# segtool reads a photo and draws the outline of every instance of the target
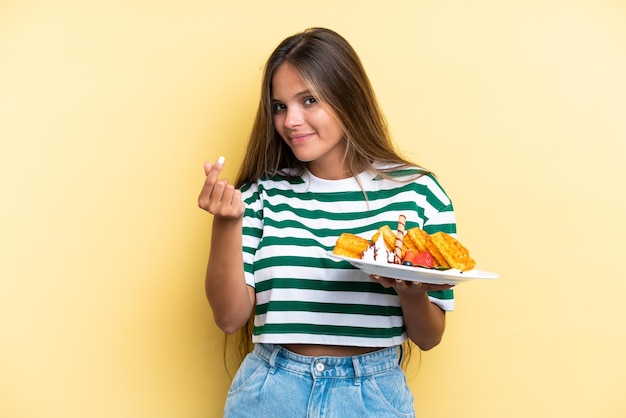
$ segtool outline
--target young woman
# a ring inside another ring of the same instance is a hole
[[[406,160],[395,150],[370,83],[357,54],[345,39],[329,29],[313,28],[285,39],[272,53],[265,67],[260,103],[244,160],[234,185],[219,177],[225,160],[205,164],[206,179],[199,198],[199,206],[213,215],[212,240],[206,276],[206,293],[217,324],[225,333],[246,332],[249,319],[254,314],[252,337],[255,349],[245,358],[233,380],[223,416],[231,417],[379,417],[414,416],[413,401],[401,366],[402,346],[409,340],[425,351],[439,344],[445,328],[445,311],[454,308],[451,286],[439,286],[371,276],[327,256],[341,232],[350,232],[368,239],[384,224],[395,230],[400,213],[407,217],[406,228],[420,227],[427,232],[457,232],[452,203],[432,174]]]

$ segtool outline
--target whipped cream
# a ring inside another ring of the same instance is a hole
[[[382,235],[381,233],[375,243],[369,246],[362,254],[362,259],[366,261],[382,264],[395,263],[395,254],[387,249]]]

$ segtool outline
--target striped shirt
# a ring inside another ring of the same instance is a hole
[[[385,347],[399,344],[407,340],[398,297],[393,289],[386,289],[346,262],[330,259],[326,253],[332,250],[341,232],[348,232],[370,239],[380,226],[388,225],[395,231],[400,213],[406,216],[406,228],[420,227],[430,234],[440,230],[455,235],[456,225],[452,203],[433,176],[428,174],[410,180],[407,176],[417,171],[396,171],[394,180],[381,178],[367,172],[347,179],[327,180],[315,177],[309,171],[299,177],[273,176],[241,187],[246,206],[243,225],[243,252],[246,283],[256,289],[256,305],[253,336],[254,343],[293,344],[316,344],[373,347]],[[429,293],[430,300],[445,310],[452,310],[454,303],[452,290]]]

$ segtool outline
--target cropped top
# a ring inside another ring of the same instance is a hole
[[[429,233],[441,231],[456,235],[456,225],[452,203],[432,174],[415,175],[416,169],[393,172],[393,179],[378,177],[370,172],[339,180],[327,180],[315,177],[309,171],[297,177],[282,175],[260,179],[241,188],[245,205],[242,240],[245,277],[247,285],[254,287],[256,295],[253,342],[280,344],[316,344],[373,347],[386,347],[399,344],[407,340],[398,296],[393,289],[386,289],[349,263],[332,259],[327,255],[342,232],[349,232],[370,239],[380,226],[389,225],[395,232],[400,213],[406,216],[406,228],[419,227]],[[453,290],[428,293],[430,300],[446,311],[454,308]]]

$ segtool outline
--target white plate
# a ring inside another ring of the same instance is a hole
[[[468,281],[478,279],[490,280],[499,278],[499,274],[474,269],[463,272],[457,269],[441,270],[429,269],[417,267],[392,264],[381,264],[354,258],[336,255],[332,251],[328,251],[327,255],[334,259],[346,261],[368,274],[377,275],[383,277],[433,284],[449,284],[454,285]]]

